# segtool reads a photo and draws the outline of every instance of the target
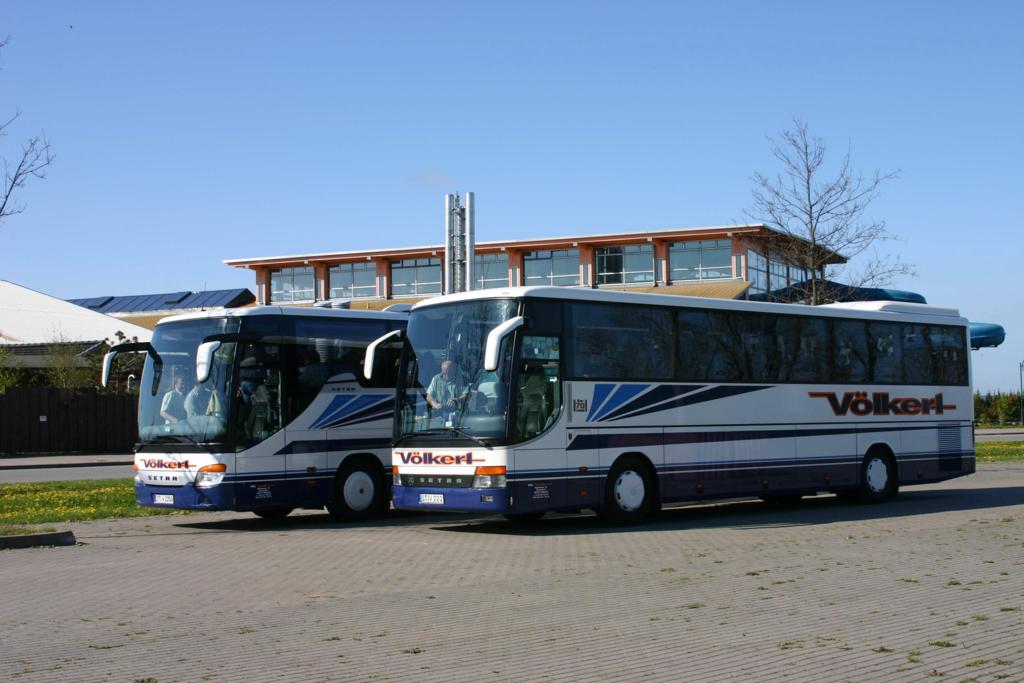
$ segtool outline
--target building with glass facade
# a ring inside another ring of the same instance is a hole
[[[625,289],[725,298],[771,298],[771,293],[807,280],[807,272],[779,254],[792,253],[793,238],[756,224],[485,242],[478,242],[472,269],[473,289],[528,285],[568,286]],[[351,299],[354,307],[380,308],[395,300],[418,300],[444,292],[444,246],[429,246],[225,260],[226,265],[253,270],[259,304],[311,304],[321,300],[339,298]],[[834,253],[831,263],[842,263],[845,259]]]

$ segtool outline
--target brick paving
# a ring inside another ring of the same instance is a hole
[[[0,552],[0,680],[9,681],[446,681],[925,681],[1024,681],[1024,464],[982,465],[978,474],[938,485],[906,488],[895,501],[878,506],[848,505],[826,495],[786,510],[751,501],[675,508],[642,527],[610,530],[590,516],[560,516],[522,527],[487,517],[402,515],[364,526],[335,525],[324,515],[307,512],[269,526],[248,514],[223,513],[71,524],[81,546]]]

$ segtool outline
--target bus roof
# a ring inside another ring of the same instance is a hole
[[[275,315],[329,318],[359,319],[368,320],[408,320],[408,313],[330,308],[275,306],[256,306],[252,307],[190,313],[166,317],[159,321],[158,325],[182,321],[206,319]]]
[[[939,324],[968,324],[956,309],[922,304],[887,301],[868,301],[811,306],[800,304],[768,303],[676,295],[572,287],[530,286],[481,290],[435,297],[415,304],[412,310],[461,301],[518,298],[546,298],[570,301],[582,301],[635,304],[773,313],[793,315],[812,315],[830,317],[848,317],[880,319],[907,318],[930,319]]]

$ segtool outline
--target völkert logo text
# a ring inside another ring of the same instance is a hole
[[[467,452],[464,454],[435,454],[431,452],[395,452],[401,459],[403,464],[424,465],[452,465],[473,464],[474,461],[472,452]]]
[[[190,464],[188,460],[179,462],[173,461],[166,461],[162,459],[143,459],[142,462],[146,469],[189,469]]]
[[[911,397],[890,398],[889,392],[874,392],[870,394],[864,391],[855,392],[845,392],[840,399],[835,392],[809,392],[810,397],[826,399],[835,415],[844,416],[851,414],[856,416],[879,415],[927,415],[932,414],[941,415],[947,410],[956,410],[956,405],[944,404],[942,392],[930,397],[919,398]]]

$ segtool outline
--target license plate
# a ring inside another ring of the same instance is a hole
[[[419,496],[419,502],[422,504],[444,504],[444,495],[442,494],[421,493]]]
[[[174,496],[171,494],[154,494],[154,504],[165,504],[172,505],[174,502]]]

